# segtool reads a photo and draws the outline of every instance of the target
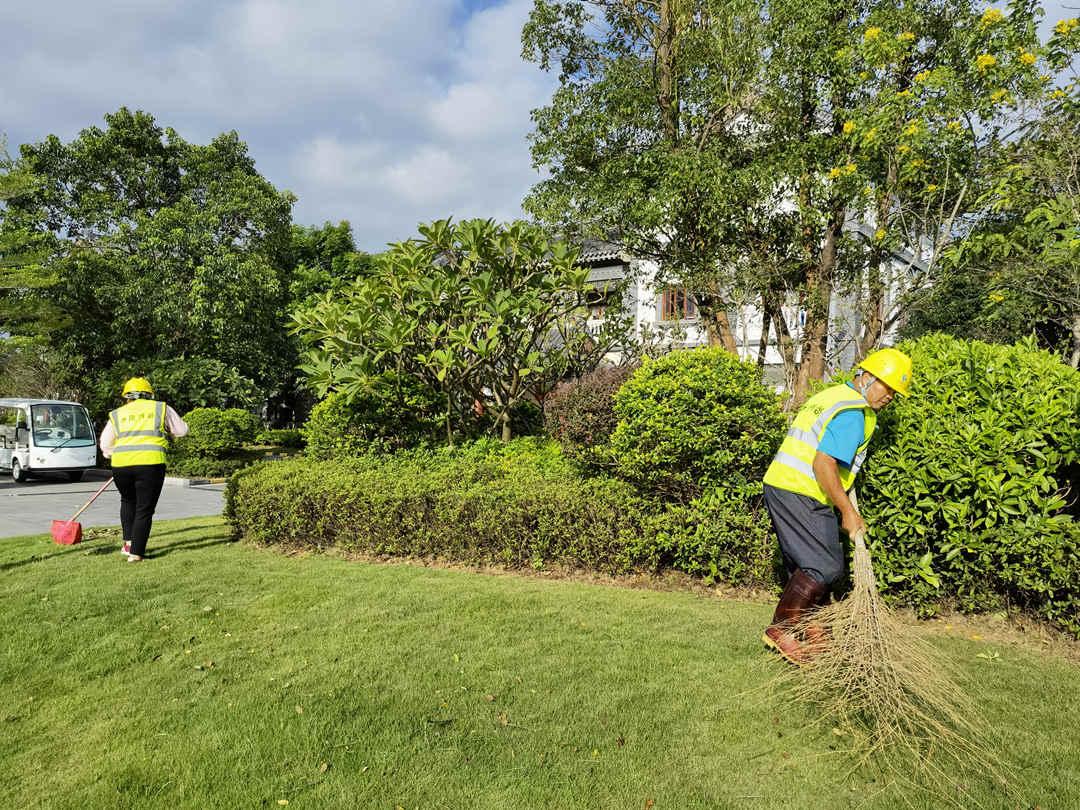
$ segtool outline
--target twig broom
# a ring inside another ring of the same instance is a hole
[[[859,765],[871,765],[887,771],[891,777],[934,794],[939,801],[970,808],[973,800],[967,790],[971,783],[988,777],[1007,790],[1004,768],[983,741],[987,735],[977,710],[942,657],[907,624],[895,616],[880,596],[863,532],[853,536],[852,591],[845,599],[825,607],[804,620],[794,631],[803,637],[811,626],[810,637],[827,639],[816,647],[808,664],[783,676],[798,698],[816,708],[820,722],[830,724],[835,734],[849,741]]]

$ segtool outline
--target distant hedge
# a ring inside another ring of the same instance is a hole
[[[240,535],[255,542],[290,548],[337,548],[377,555],[435,557],[469,563],[541,568],[553,565],[613,573],[674,569],[738,585],[768,586],[774,579],[775,553],[763,512],[720,501],[670,508],[640,496],[628,483],[604,477],[582,478],[568,462],[556,443],[522,438],[506,445],[485,440],[455,451],[446,449],[327,461],[279,462],[252,467],[233,477],[228,490],[226,513]]]

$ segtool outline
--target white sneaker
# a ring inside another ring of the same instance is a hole
[[[137,563],[143,561],[144,558],[141,556],[128,553],[127,563]]]
[[[130,555],[130,542],[124,542],[120,550],[121,553],[125,555]]]

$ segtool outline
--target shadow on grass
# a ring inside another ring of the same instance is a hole
[[[157,559],[178,552],[184,552],[197,551],[215,546],[236,543],[236,539],[226,533],[210,537],[197,538],[187,541],[172,543],[156,549],[151,545],[147,555],[147,559]],[[151,542],[155,539],[151,536]]]
[[[219,545],[235,543],[236,539],[230,535],[230,528],[219,523],[210,523],[186,526],[163,532],[153,532],[150,539],[150,550],[147,557],[151,559],[165,556],[171,553],[195,551]],[[108,536],[90,538],[72,546],[62,547],[51,553],[36,553],[24,559],[0,564],[0,573],[22,567],[27,565],[73,554],[82,554],[87,556],[109,554],[119,551],[117,544],[120,539],[120,527],[113,527],[116,531]],[[205,532],[211,530],[218,530],[213,534],[164,545],[158,549],[154,549],[154,541],[161,537],[192,532]]]
[[[150,538],[151,542],[156,539],[162,537],[193,532],[201,532],[215,530],[222,530],[228,532],[231,528],[226,524],[217,521],[203,524],[195,524],[178,527],[164,531],[152,530]]]
[[[101,538],[67,547],[49,554],[35,554],[25,559],[6,563],[0,564],[0,573],[30,564],[78,553],[86,555],[93,555],[110,553],[116,549],[115,540],[111,538]]]

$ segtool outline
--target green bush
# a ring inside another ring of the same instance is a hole
[[[252,443],[261,426],[257,417],[250,412],[239,409],[196,408],[183,417],[189,428],[189,433],[177,441],[175,447],[176,455],[212,459],[224,459],[239,452],[245,444]]]
[[[260,432],[255,436],[254,441],[257,444],[277,447],[298,449],[304,446],[303,436],[300,430],[296,429],[268,429]]]
[[[762,384],[760,369],[719,348],[674,351],[655,360],[647,360],[615,393],[615,414],[619,420],[609,440],[617,474],[638,486],[641,490],[685,502],[718,485],[730,492],[758,485],[787,428],[777,396]]]
[[[915,373],[911,398],[900,398],[883,412],[859,490],[862,511],[871,527],[876,569],[891,595],[929,613],[942,601],[955,601],[966,610],[987,610],[1016,602],[1060,623],[1080,594],[1080,562],[1076,554],[1075,502],[1069,504],[1069,484],[1080,455],[1080,373],[1027,341],[1008,347],[933,335],[900,346],[913,357]],[[1076,615],[1066,626],[1077,632]]]
[[[573,380],[560,384],[545,403],[545,428],[548,434],[561,444],[568,456],[590,466],[604,466],[607,456],[602,452],[617,424],[614,408],[614,395],[634,371],[634,366],[617,367],[602,367]]]
[[[446,558],[462,562],[539,568],[555,565],[615,573],[673,568],[737,584],[761,585],[771,581],[774,550],[767,538],[767,522],[760,512],[717,503],[682,506],[670,510],[637,494],[626,482],[604,477],[581,478],[554,442],[523,439],[510,442],[480,441],[460,449],[421,450],[378,458],[373,456],[318,462],[284,461],[246,469],[230,481],[226,512],[241,535],[255,541],[292,548],[336,547],[371,554]]]
[[[387,375],[365,393],[350,396],[334,392],[316,405],[302,431],[308,454],[317,460],[353,456],[374,451],[392,451],[438,441],[442,434],[442,404],[436,392],[430,391],[417,382],[406,378],[395,382]]]

